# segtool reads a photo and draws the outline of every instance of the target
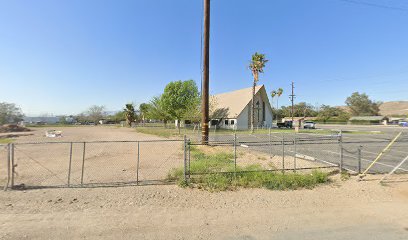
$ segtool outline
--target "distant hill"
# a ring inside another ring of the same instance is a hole
[[[384,116],[404,115],[408,115],[408,101],[393,101],[389,102],[384,102],[380,107],[380,114]]]
[[[385,116],[393,116],[408,115],[408,101],[391,101],[389,102],[384,102],[384,103],[380,105],[380,115]],[[346,106],[338,106],[338,108],[342,109],[345,111],[350,112],[350,109]]]

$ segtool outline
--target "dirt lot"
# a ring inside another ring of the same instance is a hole
[[[179,168],[184,165],[183,144],[182,140],[172,141],[150,135],[138,133],[133,129],[116,127],[86,126],[75,127],[55,128],[55,130],[62,131],[62,137],[54,138],[48,138],[44,136],[46,131],[51,128],[35,128],[28,134],[16,138],[15,151],[16,176],[14,184],[25,188],[42,187],[51,187],[67,185],[69,180],[70,185],[88,185],[135,182],[142,181],[146,183],[166,180],[168,173],[175,168]],[[242,147],[237,148],[237,165],[242,166],[257,163],[268,169],[294,168],[294,158],[286,155],[285,165],[282,157],[277,155],[273,157],[265,153]],[[324,164],[297,158],[296,163],[297,168],[324,166]],[[3,158],[1,170],[2,176],[0,184],[5,184],[6,180],[5,164],[6,150],[0,152],[0,159]],[[223,147],[206,147],[206,152],[222,151],[231,153],[235,152],[233,146]],[[94,141],[131,141],[129,142],[92,142]],[[139,171],[135,170],[139,160]],[[146,141],[139,143],[134,141]]]
[[[75,127],[53,128],[62,132],[62,137],[54,138],[45,138],[45,132],[51,128],[33,128],[29,135],[17,137],[15,143],[15,156],[16,172],[15,185],[22,185],[26,187],[51,186],[62,186],[67,184],[69,178],[71,185],[116,183],[161,180],[165,179],[172,168],[183,166],[183,160],[182,141],[169,141],[161,142],[162,139],[151,135],[137,133],[132,129],[116,127]],[[1,151],[0,158],[6,159],[6,151]],[[5,170],[5,162],[1,161],[0,169]],[[139,172],[136,171],[138,160],[138,149],[139,151]],[[5,174],[2,174],[2,181],[5,182]],[[129,142],[108,142],[110,141],[131,141]],[[138,143],[134,141],[150,141]],[[25,144],[27,143],[42,143],[40,144]],[[92,142],[94,141],[108,141],[106,142]],[[74,142],[72,146],[72,152],[70,142]],[[85,147],[84,141],[88,142]]]
[[[245,189],[233,192],[224,192],[212,193],[198,190],[182,189],[176,186],[157,186],[75,189],[56,189],[4,192],[0,192],[0,239],[7,239],[408,239],[408,183],[393,184],[389,186],[382,186],[376,181],[357,182],[354,178],[344,182],[336,178],[333,183],[311,190],[287,191],[272,191],[261,189]]]
[[[173,185],[163,185],[116,187],[70,188],[43,189],[0,192],[0,239],[343,239],[408,239],[408,182],[393,183],[385,186],[378,183],[379,175],[366,179],[370,181],[357,182],[355,178],[343,181],[334,176],[331,183],[312,190],[282,191],[272,191],[264,189],[243,189],[232,192],[218,192],[214,193],[193,189],[183,189]],[[136,133],[128,129],[108,128],[62,128],[64,137],[53,141],[128,140],[159,139],[155,137]],[[31,136],[20,137],[16,142],[35,141],[44,141],[43,128],[35,130]],[[95,168],[86,182],[106,174],[99,174]],[[151,152],[160,155],[163,148],[151,146]],[[67,175],[62,171],[58,177],[65,179]],[[127,172],[120,167],[111,171]],[[168,146],[167,151],[176,147]],[[180,150],[177,144],[176,154]],[[72,181],[77,181],[75,174]],[[93,152],[95,156],[101,153]]]

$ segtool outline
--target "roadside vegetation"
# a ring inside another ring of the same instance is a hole
[[[266,171],[261,166],[256,164],[243,167],[237,166],[235,174],[234,169],[233,155],[225,152],[210,154],[206,154],[196,148],[191,148],[191,155],[192,159],[190,167],[191,177],[189,182],[185,182],[183,168],[173,169],[168,175],[168,179],[177,181],[178,185],[182,187],[189,187],[213,191],[217,191],[234,190],[240,188],[264,188],[274,190],[293,190],[305,188],[312,189],[318,185],[329,182],[328,173],[315,170],[310,173],[286,173]]]
[[[7,144],[13,142],[13,139],[7,138],[0,138],[0,144]]]
[[[147,134],[155,135],[161,137],[167,138],[180,136],[180,135],[177,130],[178,129],[174,129],[159,127],[136,127],[136,132]]]
[[[176,137],[180,137],[184,135],[190,136],[195,134],[199,134],[200,129],[186,128],[181,128],[179,132],[175,127],[172,128],[168,126],[165,128],[162,126],[158,126],[146,124],[147,127],[139,126],[135,128],[136,132],[147,134],[155,135],[161,137],[167,138]],[[210,135],[216,135],[235,134],[252,134],[252,130],[240,130],[218,129],[216,130],[210,129]],[[320,134],[329,135],[334,133],[333,131],[326,129],[298,129],[300,134],[304,133],[311,134]],[[364,134],[384,134],[380,131],[353,131],[345,130],[341,132],[344,134],[357,134],[355,135]],[[295,129],[277,129],[275,128],[270,131],[272,134],[285,133],[295,133]],[[255,129],[253,134],[269,134],[269,130],[270,129]]]

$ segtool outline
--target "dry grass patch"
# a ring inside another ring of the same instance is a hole
[[[172,180],[176,180],[181,187],[190,187],[214,191],[234,190],[240,187],[245,188],[265,188],[275,190],[292,190],[304,188],[313,188],[318,185],[329,181],[328,174],[320,171],[313,171],[307,174],[293,173],[283,173],[269,170],[259,164],[254,164],[243,166],[234,166],[234,154],[226,152],[220,152],[206,153],[197,148],[192,148],[191,153],[193,161],[191,161],[190,169],[191,177],[189,182],[185,182],[183,168],[175,169],[169,173],[168,178]]]

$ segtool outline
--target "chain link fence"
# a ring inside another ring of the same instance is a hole
[[[11,161],[14,166],[12,170],[11,183],[12,188],[20,189],[48,187],[75,187],[131,185],[146,184],[162,184],[167,182],[167,175],[174,168],[182,167],[184,162],[183,140],[153,140],[151,141],[108,141],[86,142],[58,142],[36,143],[19,143],[11,144],[13,155]]]
[[[408,132],[401,132],[401,136],[397,131],[396,133],[368,135],[357,139],[352,136],[350,137],[344,137],[343,142],[343,148],[344,168],[353,172],[361,173],[367,170],[367,173],[374,174],[380,174],[389,172],[408,155]],[[405,163],[396,169],[395,173],[408,173],[408,163]],[[400,137],[396,138],[397,134]]]
[[[237,165],[259,164],[267,170],[292,170],[311,169],[331,167],[337,167],[355,174],[361,173],[367,170],[366,174],[389,173],[400,162],[408,155],[408,133],[404,132],[393,142],[394,139],[398,133],[376,134],[356,134],[352,133],[344,134],[339,130],[335,130],[328,134],[289,133],[287,132],[278,133],[274,132],[264,133],[256,133],[240,132],[224,134],[214,134],[209,136],[209,143],[212,145],[228,145],[233,146],[234,142],[234,136],[236,137]],[[395,173],[408,173],[408,160],[396,169]],[[191,136],[192,141],[199,145],[201,140],[197,134]],[[234,150],[224,148],[228,153]],[[245,160],[239,157],[246,154]]]
[[[14,143],[6,145],[0,145],[0,173],[2,185],[20,189],[48,187],[79,187],[113,185],[164,184],[174,180],[169,174],[175,171],[182,171],[186,178],[191,175],[204,173],[214,168],[221,172],[256,171],[276,171],[287,172],[308,171],[319,169],[330,171],[334,169],[348,170],[353,173],[361,173],[366,170],[370,173],[388,173],[408,155],[408,136],[406,132],[401,134],[396,140],[394,134],[384,135],[344,135],[340,132],[333,131],[329,134],[317,134],[278,132],[265,131],[254,134],[243,132],[214,134],[203,144],[198,134],[187,136],[183,139],[167,140],[66,142],[48,142]],[[395,173],[408,173],[408,161],[397,168]]]
[[[329,171],[339,168],[339,138],[337,135],[321,136],[307,136],[302,134],[276,133],[258,134],[236,133],[227,135],[218,135],[211,137],[208,143],[203,143],[197,139],[192,139],[190,145],[188,162],[189,169],[187,175],[193,175],[206,174],[209,170],[213,173],[220,172],[231,173],[242,172],[265,171],[293,172],[302,171],[309,171],[317,169],[328,169]],[[207,169],[201,167],[202,163],[209,165]],[[331,158],[332,162],[326,161]]]

